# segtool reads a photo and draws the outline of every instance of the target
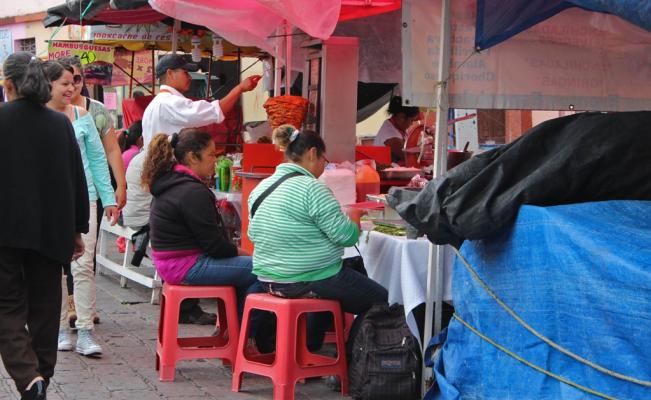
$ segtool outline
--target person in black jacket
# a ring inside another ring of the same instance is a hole
[[[6,369],[15,382],[23,400],[46,398],[45,392],[56,363],[61,295],[62,265],[80,256],[84,249],[80,234],[88,232],[88,195],[82,161],[71,123],[65,115],[45,107],[50,98],[50,88],[40,61],[29,53],[19,52],[9,56],[4,63],[5,89],[9,102],[0,106],[0,133],[4,147],[3,155],[0,159],[0,181],[4,187],[0,201],[0,310],[0,354]]]
[[[230,285],[236,288],[238,299],[238,309],[241,315],[246,294],[263,291],[256,276],[252,274],[252,258],[229,241],[224,230],[213,193],[202,181],[213,174],[216,159],[213,140],[209,134],[195,129],[185,129],[171,137],[163,134],[157,135],[149,145],[142,175],[142,186],[153,194],[150,215],[150,240],[153,260],[160,275],[166,282],[173,284],[206,285]]]

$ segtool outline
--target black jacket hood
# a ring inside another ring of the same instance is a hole
[[[184,172],[171,171],[164,174],[155,180],[151,188],[151,192],[153,196],[158,196],[162,194],[171,188],[180,185],[190,183],[195,183],[204,184],[196,178]]]

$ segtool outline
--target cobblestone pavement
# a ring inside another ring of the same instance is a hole
[[[217,360],[181,361],[177,366],[175,382],[160,382],[155,367],[156,331],[159,307],[149,304],[150,290],[130,282],[129,288],[120,288],[118,277],[98,275],[97,280],[97,306],[101,322],[95,329],[95,337],[104,349],[103,357],[97,359],[84,357],[72,352],[60,352],[55,374],[48,392],[48,400],[101,399],[132,400],[175,399],[235,399],[239,400],[262,399],[273,399],[271,380],[263,377],[245,374],[241,393],[231,392],[231,372]],[[342,398],[340,394],[330,391],[321,379],[315,379],[296,386],[296,399],[331,399]],[[13,382],[0,364],[0,400],[19,400]],[[212,331],[212,327],[202,327],[191,325],[181,325],[181,336]],[[208,310],[214,309],[214,302],[201,303]]]

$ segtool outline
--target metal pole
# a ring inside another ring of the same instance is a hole
[[[119,66],[119,64],[114,64],[114,68],[115,67],[121,71],[126,75],[130,77],[137,86],[141,87],[149,93],[154,94],[150,89],[145,86],[145,83],[143,83],[134,78],[130,73],[130,72]],[[126,89],[125,87],[124,93],[126,93]]]
[[[291,77],[292,55],[292,27],[290,23],[286,21],[285,26],[286,38],[285,36],[286,44],[286,48],[285,71],[285,95],[291,95]]]
[[[156,87],[155,62],[155,48],[152,48],[151,56],[152,66],[152,72],[151,70],[152,78],[151,82],[152,84],[152,90],[151,92],[155,97],[156,93]]]
[[[208,72],[207,81],[206,96],[205,100],[208,101],[210,100],[211,92],[211,86],[212,88],[211,81],[212,70],[213,58],[213,54],[211,49],[210,55],[208,59]]]
[[[130,82],[129,89],[129,95],[130,99],[132,97],[133,83],[134,66],[135,62],[135,51],[132,51],[131,64]]]
[[[441,10],[441,23],[438,74],[436,125],[434,164],[434,177],[441,176],[447,169],[448,121],[448,112],[449,106],[448,101],[447,82],[444,82],[448,79],[451,53],[450,42],[450,0],[443,0]],[[428,261],[427,296],[425,316],[424,349],[428,344],[432,335],[432,325],[434,325],[434,335],[438,334],[441,330],[443,291],[444,247],[430,243],[430,253]],[[424,370],[428,372],[423,374],[423,393],[426,388],[425,383],[430,376],[429,371]],[[432,311],[434,311],[435,320],[433,322]]]
[[[281,25],[277,30],[277,34],[275,46],[276,54],[274,58],[274,96],[280,96],[281,92],[282,76],[282,70],[283,66],[282,61],[282,45],[281,47],[282,33],[284,29]]]
[[[172,53],[172,54],[176,54],[177,53],[178,45],[178,32],[180,29],[181,25],[181,21],[175,19],[174,21],[172,33],[171,43],[172,49],[171,47]]]

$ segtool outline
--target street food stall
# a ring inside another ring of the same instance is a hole
[[[639,15],[648,15],[648,2],[625,2],[627,7],[607,10],[613,14],[587,17],[584,13],[596,7],[588,1],[556,2],[550,9],[535,10],[538,4],[527,5],[524,13],[513,15],[521,29],[509,30],[511,25],[494,28],[504,21],[487,11],[499,11],[499,2],[473,1],[443,2],[406,1],[402,4],[403,88],[404,103],[428,108],[436,114],[436,127],[422,126],[411,131],[406,146],[412,156],[407,168],[420,168],[431,162],[433,177],[439,177],[457,161],[463,161],[470,156],[466,150],[448,153],[448,108],[501,108],[633,110],[649,108],[648,71],[640,66],[648,65],[648,41],[617,46],[624,37],[643,37],[641,31],[613,15],[618,15],[649,31],[649,21]],[[307,6],[303,15],[296,15],[291,0],[268,3],[249,2],[243,11],[236,0],[217,10],[206,8],[208,0],[149,0],[154,9],[182,20],[206,26],[233,42],[263,49],[275,57],[274,96],[282,95],[282,69],[285,68],[285,96],[300,95],[307,100],[306,125],[321,133],[337,162],[369,157],[381,164],[384,156],[369,149],[353,147],[355,91],[350,78],[356,76],[360,45],[348,36],[332,36],[337,22],[399,9],[402,2],[376,2],[342,1],[334,8],[334,1],[316,1]],[[424,239],[397,238],[380,230],[367,234],[362,250],[368,263],[370,276],[391,288],[390,299],[401,302],[408,308],[427,299],[425,345],[432,331],[440,332],[443,301],[449,298],[450,247],[434,246]],[[282,156],[267,144],[244,146],[243,170],[238,174],[243,178],[243,223],[246,228],[247,193],[282,161]],[[542,24],[518,40],[484,52],[480,52],[560,11],[578,5],[586,10],[571,10],[554,23]],[[572,57],[551,61],[537,53],[544,49],[546,55],[555,55],[554,50],[567,49],[576,52]],[[292,71],[303,72],[302,91],[292,94]],[[428,156],[426,136],[431,128],[435,146]],[[607,41],[595,42],[594,29],[609,36]],[[408,236],[410,227],[404,226],[399,232]],[[312,39],[297,41],[304,33]],[[605,42],[609,49],[597,51]],[[248,245],[243,231],[242,246]],[[456,18],[453,30],[451,14]],[[422,268],[427,257],[429,266]],[[241,18],[232,18],[236,11]]]
[[[648,95],[637,95],[649,90],[626,89],[628,82],[648,86],[648,80],[641,77],[647,71],[631,60],[644,58],[644,50],[648,45],[648,33],[624,21],[649,29],[648,13],[641,11],[649,7],[648,2],[630,2],[605,6],[606,10],[584,1],[571,1],[541,4],[520,2],[511,9],[498,2],[480,1],[462,2],[411,2],[403,9],[404,23],[408,27],[403,38],[406,65],[403,92],[410,104],[436,106],[437,118],[435,167],[436,177],[445,171],[445,147],[437,143],[447,143],[447,132],[441,128],[447,125],[448,107],[473,108],[594,109],[615,111],[649,109]],[[444,246],[432,246],[428,280],[429,303],[442,304],[443,267]],[[444,376],[438,376],[449,391],[442,389],[431,398],[448,398],[462,378],[453,375],[447,382]],[[521,365],[508,357],[496,356],[488,370],[505,371],[509,368],[495,368],[497,359]],[[540,350],[542,343],[527,340],[527,348]],[[503,384],[514,376],[512,370],[510,377],[489,381]],[[589,68],[580,67],[562,68],[578,61]],[[614,15],[591,13],[585,10],[606,11]],[[517,34],[518,36],[495,47],[490,47]],[[468,363],[460,358],[464,371],[468,371]],[[515,397],[527,397],[526,392],[516,392]],[[517,390],[534,390],[532,385]],[[546,355],[545,365],[549,365],[550,355]],[[577,392],[571,396],[585,396],[583,392]],[[517,336],[521,345],[525,336]],[[556,15],[551,21],[539,22]],[[471,349],[474,354],[485,350]],[[515,395],[502,392],[502,397]],[[603,75],[603,67],[610,71]],[[448,364],[453,371],[456,364]],[[632,74],[642,79],[631,79]]]
[[[256,47],[238,47],[202,26],[175,21],[168,16],[152,9],[146,1],[120,2],[110,5],[108,1],[98,1],[90,3],[82,14],[74,4],[66,4],[50,8],[44,20],[45,26],[49,27],[78,24],[83,26],[82,31],[88,40],[81,42],[50,43],[55,48],[50,53],[51,58],[57,58],[55,51],[59,47],[81,46],[104,49],[104,53],[95,51],[94,54],[108,54],[101,66],[108,70],[98,79],[92,79],[97,73],[90,75],[90,83],[114,87],[128,87],[128,93],[121,103],[112,107],[121,111],[123,117],[122,126],[127,127],[141,118],[146,107],[156,93],[156,81],[153,73],[158,53],[179,50],[192,55],[192,59],[200,65],[208,75],[194,74],[190,97],[211,99],[223,96],[240,81],[241,57],[258,57],[263,53]],[[237,107],[227,114],[224,123],[205,127],[218,145],[218,152],[224,153],[241,147],[242,113],[241,107]],[[114,94],[106,101],[112,104],[117,101]],[[138,87],[141,96],[131,96]]]
[[[237,2],[233,2],[233,10],[196,8],[202,1],[173,1],[151,0],[152,11],[169,15],[179,20],[206,27],[225,39],[241,45],[254,46],[275,56],[274,95],[282,95],[283,77],[281,72],[284,67],[284,95],[300,95],[307,100],[306,126],[319,132],[325,140],[330,160],[337,163],[352,162],[358,159],[373,159],[378,164],[388,165],[386,149],[356,148],[355,125],[357,121],[358,87],[360,59],[360,41],[354,36],[331,36],[337,23],[399,10],[401,1],[342,1],[339,7],[327,7],[335,1],[312,1],[310,12],[299,15],[292,14],[291,7],[284,8],[280,4],[273,11],[265,7],[251,9],[248,18],[243,18]],[[248,194],[259,181],[270,174],[282,160],[282,154],[271,150],[271,144],[244,145],[242,169],[234,174],[242,177],[242,247],[251,249],[246,234]],[[417,255],[412,261],[415,268],[423,265],[417,261],[424,258],[424,240],[411,242],[406,238],[389,238],[396,246],[389,246],[381,232],[370,235],[366,252],[374,252],[380,246],[391,250],[391,254],[410,253]],[[417,171],[421,170],[419,165],[412,170],[388,170],[378,177],[376,195],[394,185],[406,185]],[[380,261],[393,259],[386,251],[381,259],[371,258],[368,268],[371,275],[388,286],[400,285],[401,279],[385,272],[390,266]],[[115,14],[116,10],[100,11],[94,14],[89,13],[84,22],[116,22],[101,19]],[[293,71],[303,72],[302,86],[297,93],[291,93]],[[96,41],[114,40],[120,35],[100,27]],[[118,37],[123,47],[132,50],[152,49],[146,46],[138,48]],[[143,5],[135,15],[155,15]],[[353,179],[349,181],[353,191],[357,187],[353,171]],[[241,18],[233,19],[232,13],[236,7]],[[407,305],[401,295],[397,293],[396,301]],[[410,327],[419,336],[411,315]],[[407,262],[400,257],[393,260],[400,265]],[[178,31],[172,27],[171,36],[178,36]],[[420,302],[424,300],[421,296],[415,298]],[[412,290],[401,290],[408,294]],[[400,59],[398,53],[393,58]],[[264,12],[265,18],[259,18]]]
[[[414,43],[426,44],[430,48],[421,49],[418,56],[426,60],[422,63],[432,67],[431,59],[439,50],[444,61],[439,63],[439,70],[433,72],[429,70],[421,75],[408,80],[404,84],[413,85],[410,90],[414,91],[406,98],[410,103],[428,107],[435,106],[437,119],[436,130],[436,144],[433,160],[435,176],[440,176],[447,168],[447,148],[448,102],[447,91],[454,88],[456,94],[449,99],[458,102],[466,108],[477,107],[477,104],[468,104],[468,94],[463,92],[463,87],[459,82],[465,80],[498,86],[504,83],[482,69],[487,69],[486,62],[467,62],[473,57],[478,57],[478,53],[472,47],[468,51],[451,51],[450,37],[451,27],[449,19],[442,18],[440,37],[441,45],[435,40],[435,34],[439,33],[432,28],[433,24],[416,25],[415,29],[422,29],[414,33],[410,29],[404,40],[410,42],[405,51],[408,59]],[[523,100],[532,101],[530,107],[544,108],[548,107],[577,109],[575,101],[595,101],[608,109],[612,107],[619,109],[637,109],[637,107],[648,107],[648,100],[636,95],[628,97],[623,94],[626,100],[621,102],[615,101],[610,102],[601,96],[563,96],[559,94],[551,98],[547,98],[537,91],[524,93],[517,92],[508,97],[504,96],[496,98],[480,91],[483,89],[480,85],[477,100],[496,107],[496,102],[503,102],[502,107],[510,101],[511,106],[523,107]],[[422,275],[412,284],[424,288],[430,307],[435,293],[435,302],[437,310],[435,314],[439,319],[444,295],[444,283],[449,277],[445,270],[447,260],[446,247],[431,247],[428,252],[429,260],[429,274]],[[563,78],[552,78],[547,75],[547,80],[540,80],[550,86],[561,85],[567,94],[567,83],[575,85],[575,90],[586,89],[602,90],[601,81],[593,86],[578,78],[570,80]],[[426,17],[432,15],[428,12],[422,12],[422,8],[410,8],[404,12],[404,26],[410,26],[416,17]],[[526,70],[533,68],[538,69],[542,72],[548,73],[554,68],[538,58],[523,59],[530,65],[520,65]],[[550,32],[556,33],[553,38],[559,40],[555,45],[567,44],[568,39],[556,31],[553,24],[549,31],[542,29],[536,32],[540,37],[549,39]],[[464,16],[470,15],[474,16],[475,4],[466,2],[459,6],[458,14]],[[474,30],[457,29],[455,33],[460,44],[468,43],[472,46],[473,41],[466,42],[458,37]],[[447,15],[450,11],[449,2],[442,1],[443,11],[441,15]],[[480,56],[487,57],[499,55],[500,51],[490,51]],[[610,21],[601,21],[601,25],[613,23],[621,29],[621,22]],[[450,53],[455,54],[454,68],[450,67]],[[572,17],[563,28],[572,31]],[[448,87],[451,77],[456,79],[456,88],[452,85]],[[440,320],[434,322],[437,331],[441,328]],[[512,71],[507,68],[501,72],[506,76]],[[644,74],[644,70],[635,69],[634,74]],[[513,65],[509,63],[499,63],[495,60],[490,61],[502,65]],[[427,338],[431,330],[426,326],[425,330]],[[544,102],[553,100],[559,102],[553,104]],[[439,93],[432,93],[432,88],[436,88]],[[615,64],[619,64],[624,60],[620,58]],[[520,44],[520,50],[527,47]],[[619,72],[631,71],[625,68]],[[611,81],[604,81],[607,87]],[[430,316],[431,312],[427,311],[425,315]],[[638,50],[637,57],[642,54]],[[531,78],[523,77],[524,81]],[[596,68],[596,73],[602,70]],[[467,155],[461,154],[462,159]],[[644,78],[640,82],[647,82]],[[414,90],[414,88],[427,90]],[[571,16],[576,17],[576,12]],[[623,31],[629,30],[623,27]],[[588,40],[589,44],[595,44]],[[583,108],[588,106],[584,103]]]

